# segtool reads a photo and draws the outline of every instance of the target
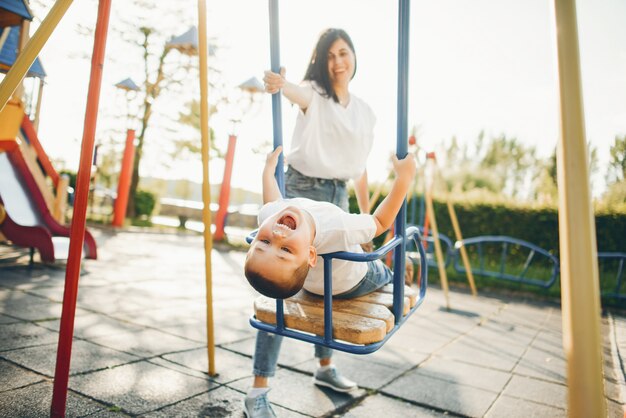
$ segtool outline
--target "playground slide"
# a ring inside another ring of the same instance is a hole
[[[0,154],[0,202],[4,207],[6,214],[5,219],[0,224],[0,231],[11,241],[17,245],[38,248],[43,262],[53,262],[60,259],[67,259],[68,254],[70,229],[60,224],[52,217],[41,192],[28,168],[20,147],[16,143],[14,147]],[[87,258],[96,259],[97,255],[96,243],[89,231],[85,231],[84,248],[84,253]]]

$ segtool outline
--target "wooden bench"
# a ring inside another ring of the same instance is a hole
[[[371,344],[383,340],[387,332],[393,328],[394,322],[394,317],[392,313],[393,301],[393,285],[388,285],[377,291],[361,297],[352,299],[333,299],[333,338],[355,344]],[[286,327],[322,336],[324,335],[324,306],[323,297],[302,291],[284,301],[284,322]],[[256,318],[260,321],[270,324],[276,324],[276,300],[262,296],[255,300],[254,306]],[[417,292],[412,288],[405,286],[404,291],[405,297],[403,316],[417,303]]]

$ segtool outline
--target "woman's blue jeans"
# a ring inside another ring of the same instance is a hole
[[[308,177],[289,167],[285,175],[285,193],[287,198],[303,197],[319,201],[328,201],[348,212],[348,198],[346,185],[344,181],[332,179],[321,179]],[[255,376],[270,377],[274,376],[283,337],[275,334],[262,331],[258,331],[253,362],[253,372]],[[341,295],[336,295],[337,298],[352,298],[364,295],[372,292],[392,281],[393,273],[378,259],[373,262],[368,262],[368,272],[361,282],[354,288]],[[319,359],[331,357],[333,350],[325,346],[315,345],[315,357]]]

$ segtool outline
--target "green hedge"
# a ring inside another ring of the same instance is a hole
[[[558,211],[553,208],[534,208],[529,206],[525,207],[517,204],[456,202],[454,206],[463,237],[467,238],[485,235],[504,235],[524,240],[534,244],[550,252],[558,257],[559,240],[558,223]],[[596,213],[596,227],[598,251],[626,252],[626,211],[609,212],[604,211]],[[456,241],[446,202],[434,200],[434,208],[439,232],[448,236],[452,241]],[[350,200],[351,211],[358,212],[358,206],[352,194]],[[421,195],[413,202],[417,204],[415,213],[419,214]],[[410,205],[407,210],[407,219],[412,212]],[[413,220],[408,219],[408,224]]]

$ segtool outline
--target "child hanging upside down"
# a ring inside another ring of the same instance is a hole
[[[274,175],[275,170],[282,147],[278,147],[268,155],[263,173],[263,206],[259,214],[259,229],[249,249],[244,266],[245,275],[252,287],[262,294],[272,298],[284,299],[294,295],[303,288],[314,294],[323,295],[324,289],[323,263],[317,255],[339,251],[363,252],[360,244],[367,243],[390,228],[403,203],[416,171],[416,161],[411,154],[399,161],[394,154],[392,160],[395,177],[390,192],[372,214],[350,214],[330,203],[301,198],[283,199]],[[393,272],[379,260],[368,262],[356,262],[334,259],[332,263],[333,269],[333,296],[339,298],[355,298],[372,292],[393,281]],[[262,340],[257,339],[254,360],[255,383],[244,401],[244,408],[248,416],[252,416],[252,410],[259,407],[266,408],[266,413],[273,414],[266,398],[267,388],[267,378],[273,376],[282,338],[273,335]],[[314,383],[343,393],[356,388],[356,384],[340,376],[331,364],[324,365],[315,373]]]

